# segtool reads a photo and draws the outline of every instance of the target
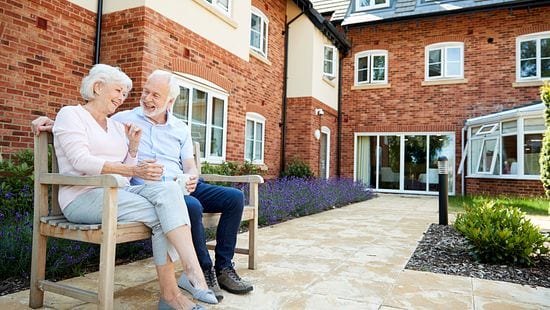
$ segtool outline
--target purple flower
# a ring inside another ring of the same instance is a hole
[[[14,195],[13,194],[12,192],[8,192],[4,194],[4,198],[7,199],[12,199]]]

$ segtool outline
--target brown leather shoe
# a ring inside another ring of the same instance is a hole
[[[219,271],[217,271],[217,277],[219,284],[222,289],[226,290],[231,293],[236,294],[244,294],[249,292],[253,290],[253,286],[240,278],[233,267],[226,267]]]

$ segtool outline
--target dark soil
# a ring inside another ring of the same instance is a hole
[[[463,236],[451,226],[447,226],[432,224],[424,234],[423,238],[419,243],[416,249],[405,268],[414,270],[470,277],[515,283],[524,285],[545,287],[550,289],[550,255],[545,255],[540,257],[534,266],[530,267],[521,267],[517,266],[485,264],[476,262],[469,254],[469,245],[467,239]]]

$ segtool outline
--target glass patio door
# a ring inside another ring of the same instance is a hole
[[[379,173],[378,188],[383,189],[400,189],[400,177],[401,173],[400,160],[400,155],[401,141],[400,136],[394,135],[389,135],[385,136],[380,136],[378,151]]]
[[[406,135],[404,139],[405,140],[404,159],[405,172],[404,175],[404,190],[426,190],[426,184],[422,182],[419,178],[421,175],[426,173],[427,153],[427,137],[424,135]]]

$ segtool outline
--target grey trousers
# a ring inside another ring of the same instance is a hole
[[[118,214],[117,218],[119,222],[141,222],[152,229],[152,242],[154,261],[156,265],[166,265],[168,254],[174,262],[179,258],[174,248],[164,234],[182,225],[191,225],[185,203],[181,198],[183,194],[179,185],[175,182],[156,182],[142,185],[125,187],[118,190]],[[63,209],[63,213],[68,220],[75,223],[94,224],[101,223],[103,203],[103,188],[96,188],[79,196]]]

